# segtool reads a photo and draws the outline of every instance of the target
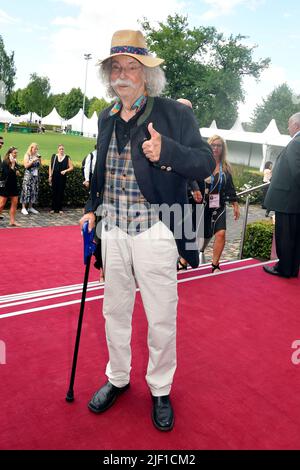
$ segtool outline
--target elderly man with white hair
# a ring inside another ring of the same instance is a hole
[[[148,323],[148,342],[149,358],[146,378],[152,397],[152,421],[156,428],[162,431],[172,430],[174,423],[174,414],[170,399],[170,393],[176,366],[176,341],[177,285],[176,264],[178,252],[195,268],[199,262],[197,247],[182,225],[191,225],[191,215],[188,211],[184,218],[182,211],[187,203],[187,179],[203,179],[211,174],[215,166],[209,146],[202,140],[193,112],[186,106],[173,100],[159,97],[166,83],[164,72],[159,66],[164,61],[150,54],[141,31],[123,30],[114,33],[109,56],[100,61],[100,74],[110,96],[115,98],[114,103],[99,116],[99,130],[97,148],[97,161],[91,187],[91,194],[81,224],[88,221],[90,230],[95,226],[95,213],[102,215],[101,228],[97,224],[97,234],[101,236],[103,265],[105,280],[103,311],[109,357],[106,369],[107,382],[95,393],[88,406],[91,411],[99,413],[108,409],[122,393],[129,388],[131,365],[131,324],[137,284],[139,288]],[[167,218],[162,215],[166,207],[172,207],[176,211]]]
[[[300,111],[290,117],[288,123],[288,127],[289,133],[292,139],[279,155],[276,160],[270,185],[264,203],[268,211],[275,210],[275,232],[276,250],[279,260],[275,266],[263,266],[264,270],[269,274],[287,278],[297,277],[299,272],[300,258]]]

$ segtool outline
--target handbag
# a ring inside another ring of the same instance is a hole
[[[8,176],[4,179],[3,178],[3,171],[1,161],[0,163],[0,168],[1,172],[0,177],[0,188],[5,188],[7,182]]]

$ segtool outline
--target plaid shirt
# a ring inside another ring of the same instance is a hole
[[[106,163],[104,192],[103,197],[104,212],[103,215],[105,216],[110,228],[116,225],[125,232],[133,236],[146,230],[159,221],[159,216],[145,199],[140,190],[134,174],[131,157],[131,145],[129,141],[120,155],[118,151],[115,129],[114,129],[109,146]]]

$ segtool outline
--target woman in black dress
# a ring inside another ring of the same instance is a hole
[[[19,190],[17,180],[17,176],[19,176],[18,168],[17,163],[17,149],[14,147],[10,147],[5,156],[1,165],[0,186],[0,214],[4,208],[8,198],[10,198],[11,202],[10,211],[9,213],[10,217],[10,221],[9,226],[12,227],[20,226],[20,224],[16,222],[15,218],[17,207],[18,202]]]
[[[204,244],[201,251],[203,251],[212,237],[214,236],[212,267],[212,272],[220,270],[219,261],[225,245],[226,223],[226,202],[232,203],[235,221],[240,217],[240,212],[235,189],[232,178],[230,165],[227,159],[227,147],[225,142],[219,135],[215,135],[208,139],[208,141],[212,148],[214,158],[216,162],[216,167],[213,174],[208,178],[202,182],[198,182],[205,206],[204,213]]]
[[[65,154],[63,145],[59,145],[57,154],[53,154],[51,160],[51,164],[49,167],[49,183],[52,187],[52,209],[49,213],[58,213],[63,214],[62,207],[64,195],[66,184],[66,177],[67,173],[71,172],[74,168],[71,160],[69,156]]]

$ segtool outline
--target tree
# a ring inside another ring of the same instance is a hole
[[[100,112],[109,106],[109,103],[104,100],[106,99],[102,98],[98,99],[99,98],[94,97],[90,100],[89,105],[88,117],[91,118],[94,112],[96,111],[99,116]]]
[[[60,114],[63,118],[67,120],[72,118],[72,117],[78,113],[83,104],[83,94],[80,88],[72,88],[69,93],[65,95],[65,97],[61,100],[60,109]],[[88,110],[88,105],[87,108]]]
[[[251,119],[251,130],[258,132],[262,132],[273,118],[275,119],[279,130],[282,134],[287,134],[287,125],[289,117],[295,113],[300,111],[300,104],[292,90],[285,82],[273,90],[263,101],[261,105],[256,106]]]
[[[18,115],[18,116],[26,113],[27,111],[25,107],[23,97],[24,93],[24,89],[18,89],[15,91],[13,91],[8,95],[6,103],[6,108],[8,111],[14,115]]]
[[[10,55],[6,53],[3,40],[0,34],[0,82],[4,83],[3,90],[4,96],[0,96],[0,105],[5,103],[7,95],[11,93],[15,83],[16,68],[14,62],[14,51]],[[2,91],[2,86],[1,89]]]
[[[187,17],[177,15],[167,17],[166,23],[159,23],[159,29],[152,27],[147,19],[143,19],[141,25],[145,33],[150,50],[165,60],[164,67],[168,84],[164,95],[176,99],[183,96],[193,103],[194,110],[202,126],[209,125],[214,118],[220,127],[230,127],[234,122],[237,116],[238,103],[244,100],[244,92],[242,88],[242,78],[247,75],[252,76],[258,79],[261,73],[269,64],[269,59],[260,59],[255,62],[252,57],[255,47],[247,47],[241,43],[247,37],[239,35],[227,38],[213,27],[199,27],[191,29],[188,26]]]
[[[60,94],[55,94],[57,95],[50,94],[49,99],[50,110],[49,113],[55,107],[59,115],[63,115],[61,113],[61,108],[62,102],[66,96],[65,92]]]
[[[39,77],[36,73],[30,74],[30,82],[24,90],[22,98],[26,112],[34,112],[42,116],[46,115],[49,108],[48,99],[49,101],[50,83],[48,77]]]

